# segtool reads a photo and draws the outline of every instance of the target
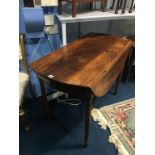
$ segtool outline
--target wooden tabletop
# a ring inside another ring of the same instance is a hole
[[[32,63],[30,66],[37,74],[49,80],[53,80],[58,82],[76,86],[86,87],[91,89],[91,90],[96,96],[101,96],[95,92],[95,87],[99,82],[111,69],[115,64],[124,54],[132,45],[132,41],[127,39],[115,36],[103,35],[95,35],[93,36],[89,36],[82,38],[78,39],[64,47],[56,50],[55,52],[51,53],[44,57]]]

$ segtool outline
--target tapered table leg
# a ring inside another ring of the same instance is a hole
[[[85,119],[85,133],[84,140],[85,148],[88,144],[89,131],[91,119],[91,114],[92,106],[93,96],[90,94],[87,100],[86,104]]]
[[[47,116],[50,121],[51,117],[51,114],[49,106],[47,97],[45,87],[43,80],[39,78],[40,86],[41,87],[42,99],[45,105],[46,113],[47,111]]]
[[[26,116],[25,112],[23,108],[23,100],[21,104],[19,107],[19,116],[22,120],[24,124],[24,129],[25,131],[29,131],[30,129],[28,122],[26,118]]]
[[[118,76],[116,80],[116,82],[114,94],[115,96],[118,92],[118,89],[122,75],[123,71],[123,69],[120,74]]]
[[[127,59],[125,63],[123,74],[123,75],[122,79],[124,83],[126,82],[128,78],[129,70],[131,63],[134,59],[135,55],[134,48],[131,48],[128,55]]]
[[[25,131],[29,131],[30,129],[28,122],[26,118],[25,112],[22,107],[22,105],[20,105],[19,110],[19,115],[22,120],[24,124],[24,129]]]

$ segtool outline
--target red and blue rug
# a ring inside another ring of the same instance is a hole
[[[102,107],[99,109],[93,109],[92,112],[92,116],[95,122],[96,120],[101,127],[101,128],[105,129],[108,127],[110,130],[111,134],[109,138],[109,142],[114,144],[117,150],[119,155],[134,155],[135,153],[135,100],[134,98],[125,101],[114,104],[108,106]]]

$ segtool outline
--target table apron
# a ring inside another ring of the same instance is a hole
[[[90,88],[86,87],[71,85],[63,83],[58,82],[53,80],[44,78],[43,76],[37,75],[38,77],[39,78],[43,80],[45,84],[49,85],[48,86],[57,90],[60,91],[73,95],[76,97],[78,97],[83,100],[87,100],[90,96],[91,95],[93,95],[93,93],[92,93]]]
[[[98,83],[97,82],[94,88],[93,87],[93,92],[95,95],[96,96],[100,97],[106,94],[112,86],[116,80],[118,76],[119,76],[121,72],[124,68],[125,63],[129,52],[128,50],[116,63],[104,77],[102,78],[101,79]]]

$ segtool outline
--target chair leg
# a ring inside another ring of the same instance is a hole
[[[131,7],[130,5],[129,13],[132,13],[133,6],[134,4],[134,0],[132,0]]]
[[[109,0],[103,0],[102,2],[103,8],[103,12],[106,12],[107,2]]]
[[[115,0],[113,0],[112,4],[113,5],[109,8],[112,9],[114,8]]]
[[[23,106],[18,107],[20,108],[19,111],[19,116],[22,120],[24,124],[24,129],[25,131],[29,131],[30,129],[30,128],[27,121],[26,117],[25,112],[22,107]]]
[[[124,3],[122,11],[122,13],[125,13],[125,11],[127,0],[125,0]]]
[[[118,14],[119,4],[120,4],[120,0],[117,0],[117,4],[115,12],[115,14]]]
[[[72,17],[75,17],[76,15],[76,0],[72,0]]]
[[[123,1],[124,0],[120,0],[119,10],[120,9],[122,9]]]

